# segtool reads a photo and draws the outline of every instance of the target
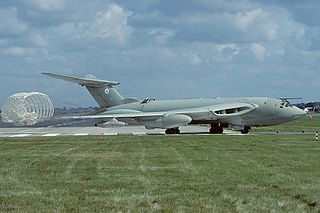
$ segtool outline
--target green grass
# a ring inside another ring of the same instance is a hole
[[[320,210],[320,141],[316,141],[313,135],[254,135],[250,136],[143,136],[87,137],[16,138],[0,138],[0,212],[80,212],[138,211],[149,212],[179,212],[269,212],[273,210],[277,212],[315,212]]]
[[[313,114],[315,115],[308,115],[301,119],[285,124],[278,125],[274,126],[262,127],[254,128],[251,130],[256,131],[278,131],[282,132],[297,131],[303,131],[308,132],[306,131],[315,132],[317,131],[320,132],[320,116],[317,114]]]

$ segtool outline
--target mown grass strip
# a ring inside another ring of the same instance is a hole
[[[154,211],[266,211],[319,211],[320,171],[320,143],[311,135],[254,135],[250,136],[148,136],[76,137],[34,138],[0,138],[0,211],[40,211],[44,212],[59,211],[104,211],[117,210],[126,211],[131,210]]]

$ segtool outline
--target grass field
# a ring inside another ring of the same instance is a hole
[[[320,141],[316,141],[313,135],[254,135],[250,136],[139,136],[87,137],[18,138],[0,138],[0,212],[53,212],[134,211],[156,212],[160,211],[201,212],[205,211],[232,212],[269,212],[273,209],[277,212],[316,212],[320,210]]]
[[[125,136],[103,137],[72,137],[0,138],[0,212],[79,212],[108,211],[187,212],[202,211],[225,212],[300,212],[320,212],[320,141],[316,140],[314,135],[302,135],[265,135],[231,136],[222,135],[206,136]],[[319,131],[320,116],[313,116],[312,120],[308,117],[288,124],[271,127],[254,128],[253,131]]]

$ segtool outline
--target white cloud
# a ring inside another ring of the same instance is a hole
[[[130,38],[133,31],[131,27],[128,24],[127,18],[128,16],[123,9],[119,5],[113,4],[109,6],[107,10],[99,12],[96,16],[95,20],[90,25],[90,30],[89,34],[94,37],[101,38],[106,40],[110,40],[116,42],[120,44],[123,44]]]
[[[175,52],[172,50],[168,48],[163,48],[162,50],[161,48],[160,54],[163,59],[168,59],[172,60],[176,58],[177,56],[176,52]]]
[[[40,47],[44,47],[47,46],[47,42],[45,38],[39,33],[38,33],[32,32],[34,33],[30,33],[27,37],[27,39],[32,45]]]
[[[257,8],[259,9],[252,9],[239,12],[230,11],[218,12],[214,12],[210,13],[208,12],[189,14],[190,13],[183,14],[170,21],[176,24],[167,26],[175,30],[176,34],[175,38],[178,40],[188,41],[186,42],[195,41],[204,42],[227,43],[247,42],[272,41],[276,40],[279,35],[279,27],[277,23],[278,20],[274,17],[272,11]]]
[[[159,29],[157,30],[152,30],[149,32],[148,33],[150,37],[154,40],[156,44],[161,45],[165,45],[173,35],[174,33],[167,30],[163,30]]]
[[[24,56],[26,53],[26,49],[19,47],[9,47],[11,48],[7,48],[3,50],[3,54],[6,56],[11,56],[15,57]]]
[[[183,58],[191,64],[194,65],[198,65],[202,63],[202,59],[201,58],[197,53],[189,52],[184,52],[183,54]]]
[[[39,10],[47,12],[54,11],[59,11],[63,9],[64,9],[65,4],[65,0],[25,0],[26,3],[32,7]]]
[[[252,45],[251,43],[250,49],[256,58],[256,59],[260,60],[260,61],[264,59],[266,50],[264,46],[262,44],[258,43],[253,43]]]
[[[127,18],[131,11],[125,11],[121,6],[114,4],[110,4],[105,10],[99,11],[95,11],[95,14],[91,14],[91,18],[89,18],[85,21],[75,22],[66,22],[55,27],[49,28],[45,32],[44,36],[48,43],[52,42],[64,46],[61,48],[66,48],[66,46],[70,49],[79,49],[83,50],[89,48],[101,49],[101,46],[109,45],[114,45],[114,49],[119,45],[121,46],[126,45],[128,41],[131,37],[133,32],[133,28],[128,25]]]
[[[17,9],[15,8],[9,8],[7,9],[0,9],[0,18],[1,22],[0,27],[0,36],[7,37],[20,35],[26,32],[27,31],[27,27],[25,23],[17,18]]]
[[[4,46],[8,44],[8,39],[0,39],[0,46]]]
[[[248,11],[244,11],[236,14],[233,18],[236,25],[241,31],[248,33],[255,33],[255,31],[261,31],[265,36],[268,40],[272,40],[276,38],[278,30],[278,28],[277,24],[273,21],[268,12],[264,11],[261,9],[255,9]]]
[[[197,85],[197,90],[179,91],[176,96],[198,97],[254,95],[277,95],[283,93],[303,96],[300,90],[289,89],[281,85],[274,92],[270,92],[268,83],[275,80],[270,72],[278,74],[277,79],[287,79],[293,76],[300,76],[292,80],[304,86],[309,79],[300,77],[301,70],[315,82],[319,82],[318,75],[309,73],[318,71],[320,56],[320,27],[318,19],[308,20],[314,24],[308,26],[303,22],[308,21],[306,17],[318,17],[317,10],[302,11],[305,2],[298,3],[289,1],[270,1],[232,0],[228,1],[218,0],[195,0],[183,1],[183,5],[178,1],[143,0],[143,3],[132,1],[115,1],[110,5],[111,0],[96,0],[88,1],[70,0],[66,1],[58,0],[0,0],[0,63],[2,75],[27,76],[32,72],[35,82],[50,80],[39,75],[39,69],[44,69],[81,76],[91,72],[102,78],[119,80],[124,83],[119,87],[125,95],[143,96],[140,86],[154,80],[150,87],[155,88],[146,95],[172,98],[172,88],[165,88],[160,84],[170,77],[177,89],[187,81]],[[63,83],[58,93],[56,86],[52,86],[50,95],[54,98],[65,98]],[[75,102],[81,101],[81,105],[86,105],[91,99],[88,95],[70,101]],[[3,87],[13,91],[11,82],[3,79]],[[312,84],[310,90],[319,91],[319,84]],[[315,97],[311,92],[304,96]],[[297,23],[297,16],[304,18]],[[249,74],[251,84],[246,83]],[[313,11],[314,15],[304,16]],[[295,5],[300,10],[292,10]],[[75,94],[80,90],[75,86]],[[252,90],[253,85],[260,89]],[[28,89],[20,85],[21,90]],[[311,2],[309,8],[316,4]],[[212,84],[216,86],[212,91]],[[39,89],[45,90],[46,86]],[[134,87],[132,83],[139,86]]]

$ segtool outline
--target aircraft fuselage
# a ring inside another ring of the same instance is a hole
[[[245,98],[224,98],[202,99],[192,99],[170,100],[152,100],[146,103],[138,102],[120,105],[109,108],[107,110],[115,110],[126,109],[144,112],[157,112],[161,111],[163,112],[167,111],[169,112],[190,109],[208,107],[224,104],[243,103],[252,104],[256,108],[250,112],[243,115],[235,116],[228,118],[218,118],[207,113],[197,114],[199,113],[183,113],[193,118],[191,123],[198,124],[227,123],[236,126],[266,126],[280,124],[292,121],[303,117],[306,113],[302,110],[294,106],[288,105],[290,104],[285,105],[283,100],[273,98],[261,97],[249,97]]]

